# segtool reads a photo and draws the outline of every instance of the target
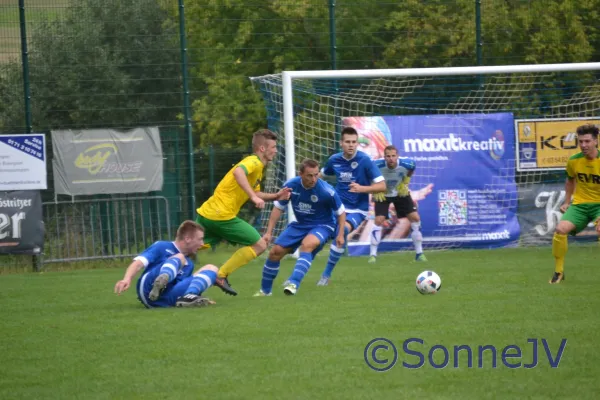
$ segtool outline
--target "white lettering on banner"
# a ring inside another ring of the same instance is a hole
[[[31,207],[32,205],[32,199],[11,199],[13,200],[5,199],[0,199],[0,207],[3,208],[9,208],[7,207],[14,208],[22,209],[25,207]]]
[[[21,226],[21,222],[27,215],[23,212],[18,212],[9,217],[8,214],[0,213],[0,239],[5,239],[9,234],[12,231],[11,239],[20,239],[22,234]],[[12,223],[12,229],[13,230],[7,229],[11,227],[11,221]]]
[[[560,210],[560,206],[563,202],[565,197],[565,191],[542,191],[535,197],[535,207],[540,208],[545,207],[546,215],[546,227],[542,224],[537,224],[534,228],[539,235],[544,236],[554,231],[562,216]]]
[[[485,141],[467,141],[455,136],[454,134],[449,134],[448,138],[414,139],[404,139],[404,152],[449,152],[470,151],[472,150],[477,151],[500,150],[504,150],[504,142],[498,140],[494,137]]]

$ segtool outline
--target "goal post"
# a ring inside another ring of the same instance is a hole
[[[379,149],[370,153],[373,158],[382,157],[382,145],[392,144],[398,148],[399,155],[416,159],[417,169],[411,184],[411,192],[428,181],[438,180],[419,208],[422,219],[425,248],[490,247],[548,244],[551,230],[558,220],[557,205],[564,179],[561,173],[569,156],[577,151],[576,139],[572,133],[576,126],[585,123],[600,123],[600,63],[555,64],[364,70],[293,71],[250,78],[263,94],[270,128],[283,136],[278,159],[267,183],[275,187],[295,176],[299,162],[308,156],[322,163],[337,150],[339,125],[358,125],[365,134],[360,140],[370,146],[376,141]],[[381,247],[383,251],[410,248],[410,240],[391,211],[388,230]],[[351,255],[365,254],[365,233],[350,241]],[[439,179],[442,174],[453,183],[446,187]],[[510,216],[512,222],[501,224],[501,214]],[[470,178],[470,172],[482,175],[480,180]],[[363,231],[371,229],[366,222]],[[496,206],[496,215],[490,212]],[[492,157],[481,158],[484,153]],[[489,223],[496,218],[498,224]]]

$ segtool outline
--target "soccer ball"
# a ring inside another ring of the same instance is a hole
[[[441,288],[441,279],[438,274],[432,271],[424,271],[419,274],[416,280],[416,287],[418,291],[422,294],[434,294],[438,292]]]

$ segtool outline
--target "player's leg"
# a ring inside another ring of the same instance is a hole
[[[161,265],[157,276],[153,283],[152,288],[148,295],[149,300],[156,301],[169,283],[175,280],[180,269],[185,263],[185,257],[180,253],[169,258]]]
[[[553,236],[552,249],[552,253],[555,259],[555,270],[553,276],[550,281],[552,284],[561,282],[565,280],[564,269],[564,262],[568,247],[568,235],[571,233],[576,233],[584,229],[589,221],[584,209],[581,205],[571,205],[563,215],[556,228]]]
[[[238,294],[230,285],[228,278],[229,275],[239,268],[245,265],[260,255],[267,248],[266,244],[254,227],[237,217],[226,221],[216,221],[210,220],[200,217],[202,220],[201,224],[210,226],[212,231],[221,238],[233,244],[244,245],[239,249],[220,267],[215,285],[219,287],[226,293],[234,296]]]
[[[281,258],[293,251],[297,247],[298,240],[295,241],[296,245],[294,247],[293,232],[290,232],[291,227],[287,227],[281,234],[271,249],[263,267],[261,285],[261,289],[253,296],[257,297],[270,296],[272,293],[273,282],[277,276],[279,271]]]
[[[368,260],[369,263],[375,263],[377,255],[379,245],[381,241],[382,235],[383,224],[388,217],[390,201],[386,200],[381,202],[374,202],[375,216],[374,225],[373,225],[370,236],[370,256]]]
[[[325,269],[320,280],[317,283],[318,286],[327,286],[331,277],[332,273],[344,252],[343,248],[339,248],[332,242],[330,249],[329,258]],[[346,215],[345,234],[345,242],[347,242],[347,237],[349,233],[353,231],[365,220],[366,216],[360,213],[352,213]]]
[[[218,269],[216,266],[208,264],[199,269],[192,277],[187,278],[183,281],[176,284],[166,295],[171,303],[174,299],[176,307],[202,307],[215,303],[207,298],[201,296],[203,292],[213,285],[216,279]],[[187,285],[183,282],[187,280]]]
[[[301,283],[311,266],[315,255],[322,249],[326,242],[334,237],[335,230],[335,226],[324,226],[326,225],[307,229],[304,233],[304,238],[303,238],[299,248],[300,252],[293,271],[291,275],[288,279],[288,283],[284,289],[284,294],[289,295],[295,295]]]
[[[415,203],[410,195],[408,196],[394,198],[394,205],[396,210],[396,214],[399,219],[405,217],[409,220],[411,227],[411,237],[415,250],[415,261],[425,262],[427,260],[424,254],[422,245],[423,241],[423,237],[420,229],[421,225],[420,215],[417,210]]]

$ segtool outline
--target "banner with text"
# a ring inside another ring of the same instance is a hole
[[[489,248],[516,245],[520,232],[517,216],[517,190],[515,182],[514,141],[514,122],[512,113],[478,114],[410,116],[356,117],[344,118],[343,126],[353,126],[359,133],[360,148],[374,159],[383,158],[385,146],[392,144],[397,148],[400,156],[415,159],[416,169],[410,185],[412,198],[418,202],[424,248],[438,247]],[[413,245],[410,236],[410,224],[406,218],[396,220],[391,212],[389,224],[384,228],[379,251],[390,251]],[[364,255],[369,253],[370,234],[373,223],[373,213],[349,239],[349,255]]]
[[[31,191],[12,191],[0,192],[0,254],[39,254],[42,252],[44,243],[44,225],[43,221],[41,196],[39,191]]]
[[[13,135],[0,135],[0,191],[27,190],[38,190],[47,189],[46,147],[45,134],[15,134]]]
[[[555,229],[563,214],[560,211],[560,206],[564,203],[565,195],[565,185],[563,181],[556,183],[530,184],[519,187],[519,197],[518,216],[522,233],[520,242],[524,245],[552,245],[553,236]],[[590,223],[587,228],[576,235],[571,237],[570,240],[581,241],[596,241],[598,237],[593,223]]]
[[[85,195],[119,193],[142,193],[161,190],[163,185],[163,158],[158,127],[138,128],[123,132],[110,129],[72,130],[52,131],[54,184],[56,194]]]
[[[577,127],[584,124],[591,124],[600,125],[600,119],[578,118],[569,119],[527,119],[515,121],[515,130],[518,143],[516,150],[517,171],[556,170],[564,170],[569,157],[579,152],[579,148],[576,131]]]

